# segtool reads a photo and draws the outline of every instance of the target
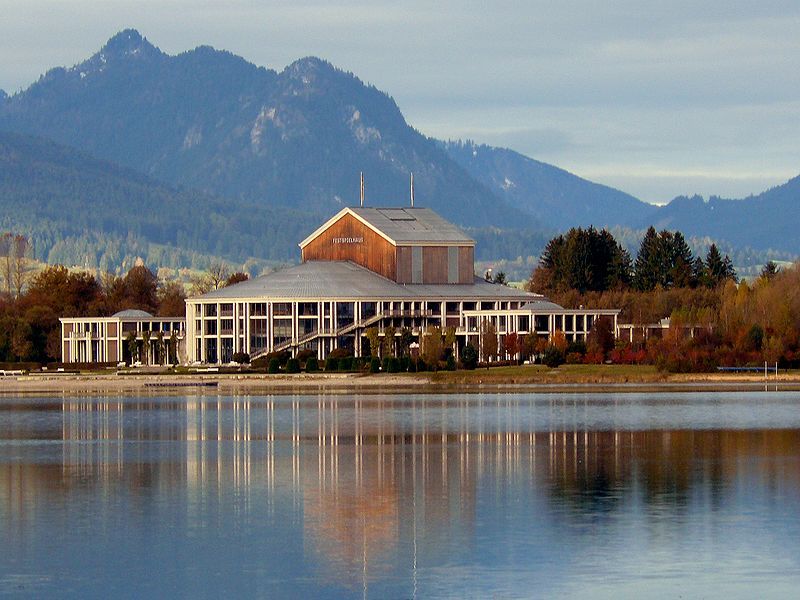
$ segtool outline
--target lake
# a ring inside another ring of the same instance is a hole
[[[800,392],[683,392],[656,393],[324,395],[0,398],[0,595],[97,598],[120,597],[408,598],[647,597],[794,598],[800,588]]]

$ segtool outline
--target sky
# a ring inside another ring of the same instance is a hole
[[[0,88],[10,93],[24,89],[51,67],[73,65],[92,55],[116,32],[132,26],[165,52],[173,54],[205,44],[236,53],[256,64],[278,70],[297,59],[314,54],[391,94],[412,127],[440,139],[467,139],[509,148],[601,183],[614,186],[649,202],[663,203],[678,195],[744,197],[782,183],[800,173],[800,8],[798,0],[673,0],[455,1],[332,2],[227,0],[0,0]]]

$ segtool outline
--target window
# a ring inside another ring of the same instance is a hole
[[[209,317],[213,317],[217,316],[217,305],[215,304],[208,304],[204,305],[204,313],[203,311],[204,316]]]
[[[267,303],[250,303],[250,312],[251,316],[267,316]]]
[[[212,364],[217,363],[217,340],[212,338],[206,341],[206,362]]]
[[[291,303],[273,303],[273,316],[292,316],[292,307]]]
[[[217,333],[217,325],[216,321],[206,321],[205,334],[208,335],[216,335]]]
[[[318,312],[318,307],[317,303],[313,302],[307,302],[303,303],[299,303],[298,308],[298,314],[301,316],[316,316]]]

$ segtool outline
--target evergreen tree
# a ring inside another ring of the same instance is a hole
[[[771,279],[778,273],[779,269],[776,263],[770,260],[764,266],[760,274],[760,277],[767,280]]]
[[[602,291],[629,284],[631,267],[630,257],[607,230],[599,231],[590,226],[588,229],[573,228],[566,235],[560,235],[549,241],[541,257],[540,263],[532,278],[530,286],[534,289],[557,291],[572,289],[582,292],[593,291]]]
[[[651,225],[648,229],[641,243],[640,248],[635,261],[635,270],[634,283],[636,288],[641,291],[648,291],[654,289],[660,282],[661,261],[660,256],[661,249],[655,228]]]
[[[690,287],[694,287],[698,284],[693,272],[694,257],[683,235],[680,231],[676,231],[673,235],[670,256],[670,268],[669,279],[672,285],[679,288]]]
[[[705,269],[706,285],[709,287],[715,287],[725,281],[730,279],[736,281],[736,274],[731,260],[726,254],[723,258],[716,244],[712,244],[709,249],[705,263]]]

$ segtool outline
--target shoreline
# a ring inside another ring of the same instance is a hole
[[[800,373],[780,373],[765,379],[763,375],[719,373],[668,374],[645,368],[609,369],[536,369],[526,373],[519,370],[503,372],[502,368],[483,370],[410,374],[307,373],[289,375],[243,374],[161,374],[143,373],[119,375],[106,373],[88,374],[34,374],[0,379],[0,399],[18,396],[87,395],[132,395],[143,396],[268,394],[275,393],[305,394],[314,393],[339,394],[448,393],[573,393],[673,391],[800,391]]]

